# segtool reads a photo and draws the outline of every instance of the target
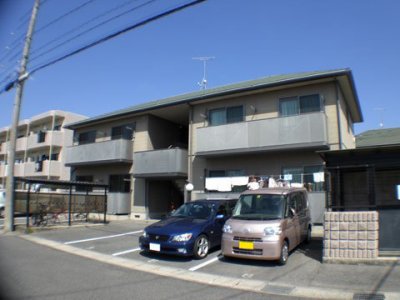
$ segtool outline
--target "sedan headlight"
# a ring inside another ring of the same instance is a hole
[[[224,233],[232,233],[232,226],[228,224],[226,224],[222,227],[224,228],[222,229]]]
[[[265,236],[276,236],[281,234],[282,232],[282,230],[280,226],[269,226],[264,228],[264,232]]]
[[[147,232],[144,230],[142,236],[145,238],[149,237],[148,236]]]
[[[192,233],[184,233],[186,234],[182,234],[174,236],[172,240],[176,242],[186,242],[190,240],[192,236]]]

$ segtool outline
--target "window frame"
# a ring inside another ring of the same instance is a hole
[[[234,106],[230,106],[217,108],[208,110],[208,125],[211,126],[216,126],[230,124],[243,122],[245,118],[245,114],[244,107],[243,105],[236,105]],[[240,108],[241,112],[241,116],[240,120],[235,120],[237,119],[230,120],[228,119],[229,111],[230,110],[237,109]],[[215,124],[212,121],[212,116],[211,116],[213,112],[223,112],[224,114],[223,119],[221,123]]]
[[[311,93],[313,94],[308,94],[293,96],[279,98],[278,104],[279,116],[282,117],[296,116],[299,115],[324,111],[324,107],[322,98],[321,94],[317,93]],[[318,96],[319,108],[315,110],[309,111],[304,111],[305,107],[302,104],[301,100],[305,98],[306,97],[310,97],[312,96]],[[289,102],[287,101],[296,101],[296,108],[297,112],[292,114],[283,114],[282,104],[285,102]]]

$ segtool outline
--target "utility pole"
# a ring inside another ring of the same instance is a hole
[[[14,191],[15,187],[14,174],[15,157],[16,147],[17,129],[19,121],[21,103],[23,94],[24,84],[25,81],[29,76],[26,69],[29,55],[32,37],[36,21],[36,18],[40,3],[40,0],[35,0],[24,45],[23,54],[20,67],[19,74],[17,81],[16,93],[14,103],[12,126],[10,132],[10,138],[7,153],[7,162],[8,166],[7,170],[6,191],[5,216],[4,230],[7,232],[14,231]]]

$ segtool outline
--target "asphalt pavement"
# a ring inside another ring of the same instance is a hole
[[[137,239],[148,222],[133,221],[114,221],[106,225],[85,226],[38,231],[30,234],[19,233],[17,236],[31,242],[89,259],[128,269],[189,281],[201,284],[213,285],[221,287],[277,295],[321,299],[400,299],[400,263],[398,259],[393,259],[383,265],[349,264],[330,264],[322,263],[322,228],[315,228],[312,242],[308,245],[302,245],[291,253],[287,265],[279,267],[275,262],[231,259],[227,260],[220,255],[219,248],[212,251],[206,259],[200,261],[189,258],[179,258],[147,253],[142,253],[138,247]]]

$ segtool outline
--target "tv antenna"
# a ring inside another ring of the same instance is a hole
[[[198,82],[198,85],[202,88],[200,89],[205,90],[207,85],[206,73],[206,69],[207,61],[212,59],[216,59],[214,58],[216,57],[210,56],[206,57],[195,57],[191,58],[194,60],[198,60],[203,62],[203,78],[201,82]]]
[[[374,110],[379,111],[379,118],[380,120],[379,127],[382,128],[384,127],[383,117],[383,113],[385,109],[380,107],[376,108],[374,108]]]

